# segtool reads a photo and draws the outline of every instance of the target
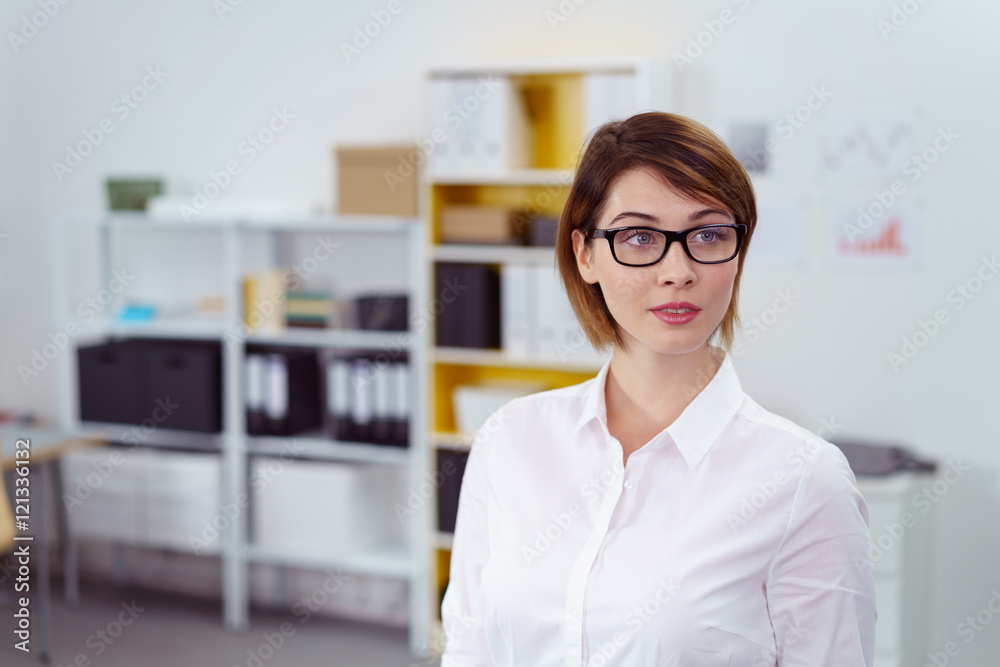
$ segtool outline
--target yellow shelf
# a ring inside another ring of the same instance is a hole
[[[619,113],[612,107],[622,100],[612,99],[602,106],[601,77],[589,78],[593,74],[632,74],[628,107],[671,109],[664,101],[672,70],[669,61],[658,64],[646,58],[607,59],[486,64],[432,69],[430,77],[477,74],[509,77],[526,108],[526,137],[530,145],[525,167],[476,172],[432,173],[423,181],[422,214],[427,222],[428,262],[464,262],[495,266],[516,263],[556,266],[555,248],[508,245],[442,244],[439,223],[444,206],[461,205],[500,207],[524,212],[531,216],[559,217],[571,189],[576,166],[590,126],[602,116]],[[432,404],[429,422],[431,448],[471,449],[474,433],[458,432],[451,398],[456,387],[502,380],[530,383],[549,389],[578,384],[596,376],[604,360],[585,361],[514,357],[501,351],[450,347],[432,347],[427,350],[429,392]],[[432,534],[431,599],[430,647],[443,646],[444,633],[440,621],[440,595],[447,583],[450,569],[451,539],[435,530]],[[510,123],[513,128],[523,127],[519,116]],[[521,156],[519,147],[510,154]]]
[[[581,139],[584,135],[584,114],[583,73],[562,73],[531,74],[512,77],[526,101],[533,146],[533,166],[542,169],[571,169],[576,165],[581,145]]]
[[[595,376],[592,370],[560,370],[549,367],[530,368],[495,365],[476,365],[435,363],[431,369],[431,376],[434,389],[434,398],[435,412],[432,423],[433,430],[439,432],[456,432],[456,425],[452,403],[453,390],[460,385],[472,385],[485,383],[497,379],[539,382],[548,389],[552,389],[581,383]]]
[[[558,218],[567,199],[571,182],[555,182],[547,185],[533,184],[501,184],[483,183],[479,184],[433,185],[431,195],[431,213],[434,224],[430,225],[432,244],[440,244],[441,240],[437,224],[440,219],[441,209],[445,206],[456,204],[503,207],[527,212],[528,216],[543,215]]]

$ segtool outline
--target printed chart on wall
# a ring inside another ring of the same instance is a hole
[[[891,179],[899,177],[900,168],[917,149],[917,139],[919,120],[918,112],[907,110],[888,111],[871,109],[862,112],[832,111],[824,119],[819,136],[820,164],[820,177],[825,180],[844,182],[872,184],[888,183]]]
[[[916,273],[920,269],[922,204],[918,200],[898,200],[890,207],[872,207],[870,201],[860,200],[833,202],[827,210],[824,256],[830,266],[847,269],[870,269],[875,271]]]

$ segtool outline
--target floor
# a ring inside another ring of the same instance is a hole
[[[61,598],[53,599],[52,665],[63,667],[314,667],[438,667],[438,660],[410,657],[405,629],[317,616],[305,617],[254,610],[250,629],[246,634],[229,634],[222,629],[219,603],[138,589],[120,589],[110,585],[83,585],[81,607],[72,611]],[[30,656],[14,648],[14,611],[9,599],[0,608],[0,667],[36,666],[41,664],[35,651]],[[53,580],[54,590],[61,590],[60,582]]]

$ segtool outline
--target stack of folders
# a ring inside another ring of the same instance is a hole
[[[583,332],[557,271],[551,265],[505,264],[501,270],[501,328],[502,350],[511,357],[552,361],[587,362],[600,363],[605,356],[595,350]]]
[[[292,435],[322,427],[319,369],[319,358],[316,350],[307,348],[250,345],[246,347],[245,367],[245,378],[247,417],[247,432],[251,435]]]
[[[327,328],[329,320],[334,311],[334,303],[328,294],[316,292],[287,292],[285,306],[286,314],[286,322],[289,327],[320,328]]]
[[[328,434],[337,440],[347,442],[360,442],[403,447],[408,446],[409,416],[412,390],[408,360],[404,354],[387,360],[386,354],[372,351],[359,351],[351,353],[339,353],[329,359],[326,366],[326,418]]]

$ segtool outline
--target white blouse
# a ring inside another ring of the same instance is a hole
[[[718,372],[672,424],[631,455],[623,468],[621,444],[608,432],[604,390],[610,359],[596,377],[577,385],[537,393],[510,401],[476,433],[462,484],[451,559],[450,582],[441,607],[446,643],[440,667],[572,667],[614,665],[633,667],[791,666],[872,666],[877,615],[867,507],[841,450],[788,420],[768,412],[744,393],[728,353]]]

